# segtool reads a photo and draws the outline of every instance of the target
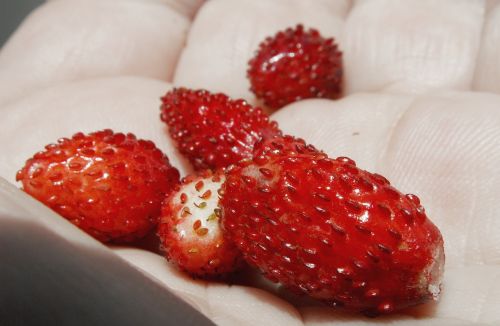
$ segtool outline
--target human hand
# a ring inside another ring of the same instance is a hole
[[[271,115],[286,133],[301,137],[333,156],[350,156],[364,169],[383,174],[401,191],[415,193],[420,197],[429,216],[443,234],[447,259],[441,301],[409,309],[395,315],[369,319],[359,315],[349,315],[287,294],[257,279],[246,282],[267,289],[193,281],[177,272],[158,255],[140,249],[114,248],[115,252],[132,264],[147,272],[220,324],[268,324],[311,325],[329,322],[370,323],[385,321],[446,325],[499,322],[500,286],[496,280],[500,277],[499,202],[494,195],[500,191],[500,104],[499,55],[500,2],[417,1],[404,3],[397,1],[246,1],[214,0],[204,4],[198,1],[138,0],[101,1],[55,0],[46,4],[27,20],[0,53],[0,101],[3,118],[0,122],[2,154],[0,161],[0,175],[13,183],[16,172],[31,155],[59,137],[106,128],[135,133],[138,137],[154,140],[184,176],[191,169],[178,155],[159,119],[159,97],[174,85],[220,91],[255,102],[245,76],[247,62],[262,39],[278,30],[300,23],[320,30],[323,35],[336,37],[344,54],[345,98],[338,101],[308,100],[293,104]]]

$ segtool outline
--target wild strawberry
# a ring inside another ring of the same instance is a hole
[[[205,173],[201,176],[188,176],[182,180],[182,184],[176,192],[171,194],[164,205],[158,231],[167,259],[179,266],[184,271],[195,277],[212,278],[222,277],[238,268],[242,261],[241,254],[235,246],[225,238],[219,223],[220,213],[218,192],[225,179],[223,175],[219,174],[212,175]]]
[[[256,141],[265,136],[271,136],[280,133],[276,122],[269,121],[268,117],[260,108],[256,108],[248,104],[243,100],[233,100],[222,94],[212,94],[204,90],[191,90],[183,88],[179,88],[167,93],[162,99],[161,118],[168,126],[171,137],[176,141],[179,151],[186,156],[194,167],[198,170],[210,169],[214,170],[224,168],[231,164],[236,163],[243,158],[250,157]]]
[[[335,306],[372,313],[386,313],[438,297],[444,261],[443,240],[438,229],[426,216],[418,198],[414,195],[404,195],[390,185],[384,177],[361,170],[348,158],[329,159],[324,156],[314,154],[288,155],[273,155],[240,163],[227,171],[221,202],[223,228],[240,250],[248,263],[259,268],[269,279],[280,282],[291,290],[306,294]]]
[[[307,98],[336,98],[341,94],[342,72],[342,55],[332,38],[324,39],[316,29],[310,29],[305,31],[302,25],[297,25],[294,29],[290,28],[279,32],[273,37],[266,38],[260,45],[255,55],[249,62],[248,76],[251,84],[251,89],[257,97],[262,99],[266,105],[272,108],[280,108],[290,103]]]
[[[44,150],[34,155],[17,174],[17,180],[22,182],[23,190],[54,210],[74,224],[100,241],[128,242],[143,236],[157,224],[163,198],[179,183],[179,172],[169,164],[169,160],[151,141],[139,140],[132,134],[114,133],[109,129],[88,134],[77,133],[71,139],[63,138],[56,144],[47,145]]]

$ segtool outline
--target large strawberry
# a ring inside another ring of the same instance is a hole
[[[257,267],[270,279],[281,283],[290,289],[347,309],[363,311],[369,313],[385,313],[438,297],[444,260],[443,241],[440,232],[426,216],[424,209],[415,195],[404,195],[390,185],[384,177],[361,170],[348,158],[329,159],[324,155],[293,151],[283,151],[281,155],[265,155],[250,161],[242,162],[228,171],[223,188],[224,195],[221,201],[223,227],[243,254],[247,262]]]
[[[223,94],[213,94],[203,90],[191,90],[184,88],[177,88],[167,93],[162,99],[161,118],[168,126],[171,137],[176,141],[179,151],[188,158],[192,165],[198,170],[210,169],[214,170],[224,168],[243,159],[251,156],[254,144],[262,137],[272,136],[280,133],[276,123],[269,120],[268,116],[259,108],[254,107],[242,100],[233,100]]]
[[[323,38],[318,31],[314,29],[304,30],[303,25],[298,25],[294,28],[289,28],[265,39],[260,45],[255,55],[249,62],[248,76],[251,84],[251,89],[257,97],[262,99],[266,105],[272,108],[279,108],[287,104],[306,98],[335,98],[340,95],[342,84],[342,55],[332,38]]]
[[[71,139],[65,138],[60,139],[57,144],[50,144],[42,151],[34,155],[17,174],[17,180],[22,182],[24,191],[36,198],[91,235],[104,242],[128,242],[143,236],[157,224],[163,198],[179,183],[179,172],[169,164],[169,160],[151,141],[139,140],[132,134],[114,133],[109,129],[89,134],[77,133]]]
[[[189,176],[183,179],[182,183],[176,192],[172,193],[164,203],[158,233],[167,258],[181,269],[195,277],[212,278],[222,277],[238,268],[242,263],[241,254],[232,242],[228,241],[222,231],[220,223],[219,190],[225,179],[223,175],[205,172],[198,176]]]

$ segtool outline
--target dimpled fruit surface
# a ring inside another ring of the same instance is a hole
[[[309,98],[335,98],[340,96],[342,83],[342,55],[333,38],[323,38],[316,29],[305,29],[302,25],[298,25],[294,28],[289,28],[265,39],[260,45],[255,55],[250,61],[247,73],[251,84],[251,91],[268,106],[277,109],[296,101]]]
[[[414,195],[404,195],[390,185],[384,177],[358,169],[353,161],[343,156],[334,160],[322,156],[292,153],[275,158],[271,156],[254,158],[253,162],[243,162],[228,170],[221,203],[223,224],[229,236],[242,252],[247,262],[258,267],[269,279],[279,282],[296,293],[303,293],[337,307],[364,312],[370,314],[387,313],[432,299],[438,300],[444,263],[443,240],[439,230],[426,216],[418,198]]]
[[[77,133],[70,138],[61,138],[57,143],[47,145],[44,150],[35,154],[17,174],[16,179],[22,183],[24,191],[51,208],[80,228],[102,242],[130,242],[144,236],[156,226],[159,220],[161,205],[166,195],[170,194],[179,182],[179,171],[171,166],[166,156],[150,141],[138,139],[132,134],[115,133],[110,129],[87,134]]]

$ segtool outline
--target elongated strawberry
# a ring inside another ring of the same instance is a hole
[[[171,166],[168,159],[151,141],[139,140],[132,134],[115,133],[110,130],[104,130],[89,134],[77,133],[71,139],[63,138],[56,143],[46,146],[44,151],[35,154],[17,174],[17,180],[22,182],[24,191],[39,200],[94,237],[104,242],[128,242],[143,236],[157,224],[163,198],[179,183],[179,172]]]
[[[404,195],[390,185],[384,177],[361,170],[348,158],[331,159],[313,154],[286,154],[242,162],[228,171],[221,201],[223,226],[228,234],[241,251],[248,263],[259,268],[269,279],[280,282],[293,291],[304,293],[333,305],[369,313],[386,313],[438,297],[444,261],[443,240],[439,231],[427,217],[416,195]]]
[[[301,24],[295,27],[278,32],[275,36],[266,38],[260,45],[254,57],[250,60],[247,74],[251,84],[251,89],[257,97],[262,99],[266,105],[272,108],[280,108],[288,104],[302,99],[313,98],[336,98],[341,94],[342,72],[342,55],[332,38],[324,39],[316,29],[305,30]]]
[[[242,261],[241,254],[235,246],[225,238],[219,223],[220,213],[218,192],[225,179],[223,175],[217,174],[203,173],[202,176],[188,176],[182,180],[182,184],[176,192],[172,194],[164,204],[158,233],[167,258],[181,269],[193,276],[205,278],[215,278],[222,277],[238,268]]]
[[[244,100],[233,100],[223,94],[212,94],[204,90],[191,90],[184,88],[177,88],[167,93],[162,99],[161,118],[168,126],[171,137],[176,141],[179,151],[188,158],[192,165],[198,170],[210,169],[214,170],[226,167],[243,159],[251,156],[255,142],[264,137],[275,135],[280,133],[276,123],[269,120],[267,115],[260,109],[247,104]]]

